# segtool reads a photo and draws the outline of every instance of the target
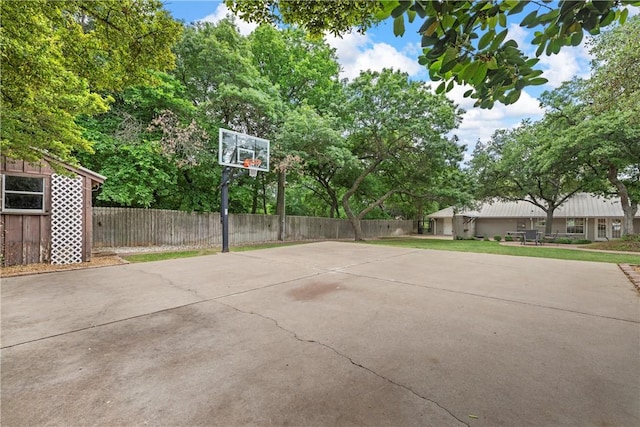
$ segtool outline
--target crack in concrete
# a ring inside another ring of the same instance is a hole
[[[257,312],[251,311],[246,311],[217,300],[215,302],[243,314],[254,315],[272,322],[276,327],[289,334],[298,341],[307,343],[316,344],[322,347],[329,349],[340,357],[348,360],[351,364],[372,374],[379,378],[405,390],[422,400],[433,403],[434,404],[462,424],[468,427],[471,426],[469,424],[459,418],[448,409],[436,401],[420,394],[408,386],[393,380],[355,361],[347,355],[342,353],[335,348],[325,343],[315,340],[302,338],[295,332],[284,327],[275,319]]]
[[[158,276],[170,284],[169,285],[178,290],[190,292],[201,300],[175,306],[169,307],[128,317],[100,323],[93,324],[88,326],[41,337],[25,341],[4,346],[0,346],[0,350],[19,346],[79,332],[130,320],[182,308],[185,307],[218,300],[219,299],[243,294],[258,290],[265,289],[279,285],[288,283],[328,273],[326,271],[316,272],[303,276],[274,283],[270,285],[262,286],[222,295],[210,298],[203,297],[194,290],[190,289],[186,289],[177,284],[158,273],[151,273],[146,271],[133,269],[136,271],[147,274]]]
[[[72,334],[88,330],[106,326],[144,317],[174,310],[211,301],[212,300],[202,300],[171,307],[128,317],[92,325],[58,333],[21,342],[0,347],[0,350],[8,349],[24,345],[49,339]]]
[[[132,268],[131,270],[144,274],[157,277],[161,280],[165,282],[171,287],[177,290],[189,292],[201,300],[200,302],[207,301],[207,298],[199,294],[196,290],[188,288],[182,287],[160,273],[151,272],[146,270]]]

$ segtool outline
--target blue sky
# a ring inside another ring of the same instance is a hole
[[[551,90],[559,86],[563,81],[570,80],[575,76],[588,77],[590,70],[588,49],[583,42],[582,46],[565,48],[557,55],[541,57],[539,68],[544,70],[544,75],[549,81],[546,85],[526,88],[518,102],[509,106],[498,104],[491,110],[484,110],[473,107],[473,100],[461,96],[468,88],[458,86],[446,95],[466,111],[459,129],[454,132],[463,144],[467,145],[467,158],[478,140],[487,141],[496,129],[514,127],[524,119],[529,118],[535,121],[541,118],[542,114],[537,97],[545,90]],[[390,22],[385,22],[363,35],[355,33],[345,35],[341,38],[327,37],[327,42],[335,48],[342,68],[341,77],[350,79],[358,75],[360,71],[370,69],[394,68],[407,72],[412,79],[430,81],[426,69],[417,62],[420,51],[420,38],[416,31],[422,23],[417,20],[413,25],[408,25],[404,37],[394,37]],[[165,8],[170,11],[175,18],[183,20],[188,23],[201,20],[215,22],[225,17],[230,12],[221,1],[212,0],[200,1],[186,1],[170,0],[165,2]],[[531,31],[520,27],[514,23],[509,23],[509,38],[514,39],[523,50],[532,57],[535,49],[528,44],[532,37]],[[248,34],[256,27],[238,20],[237,23],[241,33]],[[432,83],[435,89],[436,83]]]

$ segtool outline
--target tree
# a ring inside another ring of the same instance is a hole
[[[635,16],[623,27],[618,27],[601,35],[595,41],[591,51],[595,58],[593,62],[593,74],[590,80],[567,83],[556,91],[543,97],[548,116],[563,120],[570,126],[551,148],[550,154],[572,153],[602,183],[593,190],[606,195],[616,194],[620,198],[624,216],[622,234],[634,234],[633,220],[640,202],[640,85],[634,71],[635,64],[640,63],[640,18]]]
[[[331,104],[337,101],[340,94],[340,85],[338,81],[339,67],[334,50],[320,39],[310,39],[304,31],[294,28],[279,30],[270,25],[260,25],[249,37],[254,65],[279,91],[282,100],[288,108],[295,109],[303,105],[310,105],[321,111],[327,111]],[[291,158],[290,149],[288,145],[289,138],[281,138],[277,146],[279,149],[272,152],[278,176],[276,213],[280,216],[280,224],[284,223],[285,207],[285,177],[289,164],[286,160]]]
[[[330,8],[321,2],[309,2],[302,0],[260,0],[252,1],[226,0],[227,5],[245,19],[257,22],[274,22],[280,20],[289,24],[298,24],[313,34],[320,35],[325,31],[342,34],[354,27],[364,31],[376,22],[386,19],[394,19],[394,34],[401,35],[405,32],[405,17],[411,23],[418,17],[424,21],[419,30],[423,52],[418,60],[429,69],[432,80],[443,80],[437,91],[450,90],[454,84],[469,84],[472,88],[464,94],[478,100],[475,104],[483,108],[491,108],[495,102],[510,104],[517,101],[523,88],[530,85],[544,84],[547,80],[539,76],[542,72],[533,68],[538,62],[537,58],[528,58],[519,48],[516,41],[507,38],[509,21],[516,15],[527,13],[518,22],[524,27],[537,29],[532,44],[538,47],[535,56],[556,54],[565,46],[580,45],[584,32],[595,34],[615,21],[624,23],[629,11],[619,6],[629,4],[638,5],[640,2],[633,0],[610,0],[589,2],[562,0],[556,4],[549,1],[490,0],[470,2],[413,0],[332,2]]]
[[[299,24],[310,34],[317,36],[329,31],[336,35],[351,31],[354,26],[362,33],[373,24],[380,20],[375,14],[383,9],[380,2],[365,0],[338,0],[331,2],[331,8],[322,2],[315,2],[303,0],[261,0],[249,2],[243,2],[235,0],[224,0],[228,7],[233,11],[239,13],[241,18],[249,22],[270,23],[283,22],[287,24]]]
[[[208,134],[195,122],[196,109],[186,97],[184,87],[173,77],[164,73],[156,73],[159,84],[153,86],[141,85],[113,94],[114,102],[109,112],[91,117],[81,117],[78,122],[85,130],[84,137],[94,145],[94,154],[81,153],[77,154],[82,163],[108,177],[96,195],[97,204],[204,211],[210,211],[218,208],[219,200],[214,190],[220,179],[211,172],[217,169],[217,159]]]
[[[576,193],[585,189],[588,182],[577,161],[569,152],[561,153],[550,151],[549,147],[559,135],[548,122],[531,123],[526,121],[513,130],[497,130],[487,144],[479,143],[474,151],[471,167],[475,175],[479,190],[477,195],[479,199],[496,199],[510,201],[526,201],[546,212],[545,235],[551,235],[554,211]]]
[[[338,171],[348,163],[354,160],[345,140],[340,134],[335,119],[321,116],[313,108],[303,105],[289,112],[282,127],[275,139],[277,150],[299,157],[303,163],[302,171],[306,176],[311,177],[319,189],[310,185],[310,189],[319,197],[325,200],[329,207],[329,214],[331,218],[340,216],[339,211],[340,202],[337,185],[333,182]]]
[[[442,96],[434,95],[424,83],[410,81],[405,73],[394,72],[388,69],[381,72],[364,72],[345,87],[347,101],[343,113],[346,132],[351,152],[357,160],[341,174],[347,189],[342,198],[342,206],[354,229],[356,241],[363,239],[360,221],[392,195],[401,192],[409,192],[417,184],[409,179],[415,169],[423,169],[434,175],[440,173],[449,163],[454,163],[461,154],[462,148],[444,136],[459,123],[459,113],[451,102]],[[357,209],[353,201],[358,197],[364,202]]]
[[[631,235],[635,232],[633,222],[640,200],[640,129],[637,112],[626,111],[618,112],[610,111],[579,123],[561,141],[565,146],[565,150],[573,150],[577,152],[584,163],[590,167],[597,175],[606,179],[613,190],[620,198],[623,214],[622,235]],[[611,194],[610,189],[605,187],[600,191],[607,195]]]
[[[184,84],[188,95],[196,106],[202,122],[209,123],[211,133],[221,127],[267,139],[273,136],[284,114],[285,107],[276,87],[266,78],[262,76],[254,64],[248,40],[239,33],[232,19],[225,19],[216,24],[204,23],[188,27],[184,30],[184,37],[175,47],[177,59],[176,77]],[[239,178],[252,187],[250,198],[251,211],[255,213],[260,203],[258,199],[262,198],[262,207],[266,212],[266,176],[262,173],[256,180],[246,181],[244,177]],[[245,189],[237,189],[239,194],[246,195]],[[235,209],[238,205],[230,205]]]
[[[590,103],[589,111],[593,111],[594,115],[604,112],[592,121],[582,123],[578,126],[580,137],[576,139],[587,144],[597,138],[603,143],[593,152],[598,156],[600,164],[605,168],[607,178],[620,197],[624,214],[623,227],[623,235],[634,234],[633,220],[640,202],[640,82],[634,70],[640,62],[640,17],[634,15],[624,27],[618,27],[604,34],[597,40],[591,52],[595,57],[593,64],[593,75],[587,88]]]
[[[177,170],[163,154],[160,145],[156,142],[142,138],[143,126],[130,117],[125,117],[116,113],[109,113],[93,117],[82,117],[78,122],[84,129],[84,137],[89,140],[94,148],[94,153],[90,155],[84,152],[76,153],[82,164],[95,170],[108,178],[95,195],[94,205],[101,206],[151,207],[156,205],[158,198],[169,194],[176,183]]]
[[[339,102],[340,91],[339,76],[340,67],[334,50],[322,40],[310,38],[307,33],[298,28],[290,28],[279,30],[270,25],[261,25],[249,36],[249,40],[254,64],[262,76],[268,78],[271,83],[278,88],[282,99],[292,107],[298,106],[304,103],[324,112],[333,103]]]
[[[170,48],[179,36],[180,27],[162,7],[162,2],[154,0],[133,0],[57,1],[35,0],[31,1],[5,1],[0,4],[2,16],[1,34],[2,38],[0,67],[2,78],[1,100],[3,112],[0,146],[4,155],[33,162],[40,161],[43,151],[59,159],[74,162],[72,152],[91,150],[91,145],[82,135],[82,131],[75,121],[78,115],[92,115],[106,111],[111,100],[104,92],[122,89],[131,85],[155,80],[149,70],[162,70],[172,67],[174,58]]]

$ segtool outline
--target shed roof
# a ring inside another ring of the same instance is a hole
[[[451,205],[450,207],[445,208],[433,213],[428,215],[429,218],[435,218],[433,219],[442,218],[453,218],[454,214],[454,209]]]
[[[554,212],[554,218],[589,217],[600,217],[598,218],[611,217],[620,218],[624,216],[619,198],[606,198],[587,193],[577,193]],[[547,216],[543,210],[529,202],[523,201],[510,202],[498,201],[487,202],[482,204],[477,211],[466,211],[460,212],[460,215],[467,216],[472,216],[482,218],[543,218]],[[453,208],[447,208],[427,216],[431,218],[438,218],[453,217]],[[635,216],[640,218],[640,210]]]
[[[108,178],[96,172],[86,168],[79,165],[72,165],[66,162],[61,161],[47,155],[44,155],[43,158],[49,162],[53,162],[59,164],[68,170],[77,174],[85,176],[97,183],[102,183]]]

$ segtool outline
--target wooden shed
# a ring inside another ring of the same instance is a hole
[[[44,158],[39,165],[34,165],[0,155],[1,192],[0,251],[2,265],[11,265],[37,263],[68,264],[90,261],[92,248],[92,189],[104,181],[105,177],[87,169],[58,162],[69,174],[57,174],[51,166],[51,158]]]

